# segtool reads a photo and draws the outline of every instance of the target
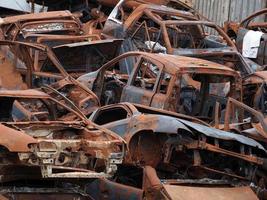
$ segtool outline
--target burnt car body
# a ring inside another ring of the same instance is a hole
[[[88,115],[93,112],[96,108],[100,107],[100,103],[99,100],[95,94],[90,90],[89,90],[79,83],[74,79],[70,77],[67,77],[50,85],[45,87],[49,87],[51,91],[44,91],[53,97],[56,98],[61,96],[56,94],[58,92],[63,95],[67,98],[72,101],[72,103],[78,107],[84,115]]]
[[[55,46],[52,49],[57,58],[60,62],[66,71],[70,74],[75,73],[75,78],[82,74],[91,72],[95,71],[101,67],[105,63],[109,61],[115,57],[119,54],[120,47],[122,40],[112,39],[106,39],[104,40],[99,40],[87,42],[82,42],[76,43],[66,44]],[[50,67],[48,62],[41,67],[44,70]]]
[[[82,17],[86,17],[86,13],[72,13],[68,10],[60,11],[53,11],[42,13],[36,13],[20,15],[9,17],[4,18],[0,23],[1,33],[1,38],[4,39],[14,41],[29,41],[29,37],[33,35],[36,37],[40,34],[60,35],[62,36],[69,35],[78,37],[93,34],[99,36],[106,18],[105,14],[95,9],[91,11],[91,18],[84,23],[81,20]]]
[[[43,85],[48,85],[58,91],[62,93],[72,101],[78,107],[86,114],[91,113],[96,108],[100,106],[99,100],[95,94],[87,88],[71,77],[63,67],[59,62],[54,53],[49,49],[46,46],[13,42],[5,42],[5,41],[1,43],[3,48],[2,49],[5,53],[5,59],[10,61],[12,65],[5,65],[5,63],[0,64],[3,75],[1,75],[1,89],[11,89],[16,90],[20,89],[35,88],[41,87]],[[55,65],[50,64],[50,73],[43,70],[38,70],[38,63],[40,63],[38,56],[42,55],[46,55],[46,61],[50,60],[49,61]],[[9,68],[11,68],[12,74],[16,74],[13,79],[5,80],[5,71]],[[13,54],[9,49],[10,47],[14,49],[19,53]],[[12,82],[11,86],[7,84]],[[33,60],[34,57],[38,59]],[[54,71],[59,73],[53,73]],[[14,47],[17,46],[17,49]]]
[[[182,17],[188,19],[199,19],[195,15],[189,12],[176,10],[168,7],[150,4],[142,4],[132,11],[132,13],[126,14],[123,8],[124,1],[120,1],[115,7],[107,19],[107,20],[104,26],[102,33],[105,37],[108,37],[123,38],[125,30],[127,30],[127,27],[131,24],[135,22],[140,18],[147,16],[152,17],[160,16],[160,17],[171,20],[171,19],[180,18]]]
[[[245,35],[250,31],[259,31],[263,33],[260,40],[260,44],[257,48],[258,48],[257,58],[252,58],[250,59],[261,65],[266,65],[266,56],[267,54],[265,49],[266,39],[266,19],[267,9],[265,8],[254,13],[243,20],[239,23],[235,22],[225,22],[224,28],[227,33],[231,38],[235,40],[239,51],[242,52],[243,50],[243,43]]]
[[[229,190],[229,194],[221,195],[226,199],[233,199],[238,198],[231,191],[235,186],[237,190],[243,190],[250,198],[257,199],[249,188],[240,188],[240,185],[249,187],[252,183],[259,187],[261,182],[254,182],[247,177],[241,177],[235,168],[240,165],[239,169],[248,165],[254,166],[255,162],[258,158],[249,160],[251,155],[246,156],[241,149],[245,146],[255,147],[264,150],[263,146],[255,141],[244,136],[229,132],[222,131],[208,126],[203,122],[191,117],[164,111],[136,104],[124,103],[120,103],[102,107],[98,109],[88,118],[95,123],[113,131],[125,139],[128,151],[122,164],[115,175],[115,180],[121,183],[144,190],[148,199],[168,199],[166,196],[174,199],[181,195],[175,190],[182,190],[191,186],[190,190],[192,192],[200,190],[206,187],[223,188],[223,192]],[[194,199],[190,195],[189,191],[185,192],[182,199]],[[255,155],[266,157],[265,151]],[[263,166],[263,171],[259,170],[257,178],[261,178],[261,173],[265,170]],[[226,163],[220,159],[227,159]],[[228,176],[228,178],[222,180],[224,176]],[[233,148],[239,146],[239,150]],[[233,183],[237,180],[238,184]],[[265,186],[261,187],[264,191]],[[234,161],[236,159],[242,162]]]
[[[93,30],[101,31],[108,15],[110,14],[112,10],[120,1],[118,0],[101,0],[93,1],[83,0],[79,0],[72,2],[64,0],[62,1],[43,1],[35,0],[31,2],[35,2],[47,6],[49,11],[56,10],[69,10],[72,12],[79,12],[83,14],[80,18],[82,22],[86,23],[86,26],[93,26],[94,28]],[[183,10],[192,12],[197,13],[192,7],[192,3],[191,3],[186,0],[144,0],[126,0],[124,6],[127,10],[135,9],[138,5],[143,4],[152,4],[163,5],[174,8],[179,10]],[[91,28],[88,30],[92,30]]]
[[[265,68],[256,63],[242,56],[243,55],[235,50],[226,49],[223,51],[209,51],[204,53],[192,52],[188,52],[184,51],[182,55],[192,57],[199,58],[211,61],[229,67],[234,70],[239,72],[242,78],[243,102],[247,105],[260,111],[264,114],[266,114],[266,107],[265,105],[266,93],[264,89],[266,84],[267,77],[265,71],[261,71]]]
[[[106,24],[112,23],[117,25],[110,26],[111,30],[106,33],[113,37],[122,37],[125,39],[122,46],[122,52],[125,52],[133,50],[138,50],[142,51],[186,56],[195,57],[212,61],[229,67],[240,72],[243,80],[243,99],[246,104],[266,114],[266,105],[263,105],[265,101],[266,97],[264,88],[266,84],[266,80],[265,72],[256,72],[263,70],[265,66],[261,66],[249,59],[242,56],[238,51],[235,45],[223,30],[212,22],[200,21],[196,18],[192,18],[189,13],[180,14],[180,18],[175,19],[165,19],[165,16],[155,15],[158,13],[163,12],[164,8],[153,7],[153,9],[148,6],[143,5],[131,13],[124,21],[120,21],[117,19],[115,14],[111,14]],[[121,35],[116,34],[116,30],[121,30]],[[215,35],[212,35],[207,34],[207,30],[211,32]],[[114,10],[114,12],[120,7],[118,6]],[[120,13],[118,9],[116,13]],[[103,31],[105,34],[105,27]]]
[[[240,76],[237,72],[227,67],[209,61],[193,58],[161,54],[156,54],[141,52],[129,52],[119,56],[102,66],[99,70],[82,76],[77,79],[79,81],[93,91],[98,97],[102,104],[107,104],[121,102],[130,102],[163,109],[199,117],[209,121],[213,119],[216,100],[223,105],[226,101],[227,97],[231,96],[237,99],[242,99],[241,95],[242,85]]]
[[[114,57],[117,53],[121,40],[106,40],[100,41],[83,42],[70,44],[65,44],[58,46],[56,46],[52,49],[45,45],[19,42],[5,41],[0,42],[2,52],[3,52],[6,58],[12,62],[15,68],[22,76],[22,80],[26,83],[29,88],[37,87],[43,84],[50,84],[69,76],[76,78],[85,73],[93,71],[100,67],[100,66]],[[104,55],[110,46],[114,46],[114,49],[109,51],[107,55]]]
[[[265,91],[266,85],[267,75],[265,71],[261,71],[264,69],[264,66],[261,66],[254,62],[242,56],[242,54],[236,51],[227,51],[220,52],[208,52],[201,54],[189,52],[187,55],[184,51],[185,56],[195,57],[207,60],[221,64],[229,67],[236,71],[240,72],[242,79],[243,102],[247,105],[259,111],[265,115],[267,111],[266,104],[266,89]]]
[[[68,11],[58,11],[56,12],[49,12],[33,14],[28,14],[9,17],[4,18],[1,23],[2,39],[10,40],[15,41],[23,41],[24,36],[28,34],[36,33],[40,34],[41,33],[60,34],[65,35],[82,35],[82,24],[77,17]]]
[[[203,54],[207,52],[220,52],[237,50],[236,49],[235,45],[223,30],[212,22],[205,21],[201,21],[200,18],[189,12],[183,12],[163,7],[143,4],[138,7],[124,19],[120,19],[120,10],[121,8],[118,4],[108,18],[103,30],[103,34],[111,37],[120,38],[124,38],[125,40],[123,48],[124,52],[128,49],[133,50],[139,50],[149,52],[159,52],[177,55],[190,54]],[[214,35],[207,35],[207,28],[210,32],[214,31]]]
[[[0,25],[3,35],[2,40],[18,41],[23,42],[39,43],[47,45],[51,48],[53,47],[70,43],[85,42],[92,43],[97,40],[101,40],[99,31],[95,34],[95,27],[96,25],[94,21],[91,21],[85,24],[84,24],[73,14],[68,11],[61,11],[57,12],[53,12],[33,14],[24,15],[16,16],[8,18],[3,19],[2,24]],[[113,44],[116,52],[117,46],[116,41],[106,40],[101,41],[102,45],[106,45],[105,48],[109,49]],[[107,54],[110,52],[104,52],[95,44],[94,48],[99,50],[103,54]],[[82,49],[81,52],[75,52],[78,54],[76,56],[80,55],[86,50]],[[13,51],[14,54],[19,52]],[[46,55],[42,55],[43,58]]]
[[[236,100],[231,98],[229,98],[227,103],[226,110],[223,117],[225,119],[222,121],[219,120],[222,114],[219,108],[219,104],[216,114],[216,122],[215,128],[222,129],[228,131],[234,132],[238,134],[243,135],[247,137],[252,138],[260,143],[266,148],[267,142],[267,120],[266,116],[262,113]],[[266,195],[267,193],[266,188],[258,190],[260,195],[258,195],[260,199],[266,199]],[[257,191],[257,186],[255,188]]]
[[[264,146],[266,146],[267,142],[267,118],[260,112],[234,99],[230,98],[229,97],[227,104],[226,111],[224,116],[224,120],[221,124],[219,121],[220,115],[220,109],[218,109],[216,116],[218,124],[216,124],[216,127],[220,129],[225,129],[223,130],[229,131],[229,130],[236,133],[241,134],[254,139],[258,141]]]
[[[4,178],[0,181],[8,181],[16,179],[53,178],[95,178],[112,176],[117,169],[117,164],[121,164],[124,154],[124,140],[112,132],[101,127],[87,120],[82,111],[63,95],[50,87],[42,88],[46,93],[36,90],[0,90],[1,122],[1,160],[1,174]],[[6,172],[10,169],[10,173]]]

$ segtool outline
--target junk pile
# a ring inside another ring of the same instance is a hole
[[[266,22],[255,22],[253,18],[267,13],[265,9],[254,14],[240,23],[227,22],[223,28],[208,20],[191,7],[191,1],[118,0],[78,1],[30,0],[32,6],[37,4],[49,11],[45,12],[24,14],[18,13],[9,14],[1,19],[0,28],[0,142],[0,199],[73,199],[89,200],[108,199],[112,200],[125,199],[137,200],[142,199],[185,199],[223,199],[227,200],[242,199],[267,199],[267,71],[265,71],[265,48]],[[247,40],[248,35],[259,35],[257,47],[252,47]]]

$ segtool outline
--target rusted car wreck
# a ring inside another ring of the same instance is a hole
[[[222,105],[225,104],[228,96],[238,99],[242,98],[241,94],[242,86],[241,79],[238,73],[230,68],[208,61],[199,59],[160,54],[154,54],[142,52],[128,52],[117,57],[104,65],[97,71],[79,77],[78,80],[94,92],[101,101],[102,104],[106,104],[122,102],[128,102],[137,103],[149,106],[199,117],[210,122],[213,121],[216,102],[220,102]]]
[[[244,136],[212,128],[197,119],[183,115],[147,107],[142,105],[126,103],[119,103],[121,104],[107,106],[100,108],[93,113],[89,118],[95,123],[113,131],[124,138],[128,147],[128,152],[122,166],[119,169],[116,174],[118,182],[144,190],[146,197],[153,199],[175,199],[175,191],[180,190],[184,187],[191,185],[190,189],[192,192],[205,187],[221,187],[230,192],[229,196],[223,198],[235,199],[235,195],[231,192],[231,188],[235,187],[248,193],[249,198],[256,199],[254,195],[248,192],[248,188],[243,188],[234,184],[234,179],[239,179],[238,184],[245,186],[249,186],[251,182],[249,180],[250,175],[246,176],[243,172],[237,170],[239,164],[245,167],[245,163],[253,165],[258,162],[260,158],[253,159],[253,155],[245,155],[246,150],[241,148],[254,148],[264,151],[262,155],[265,155],[263,146],[260,144]],[[259,183],[255,183],[255,190],[259,185]],[[240,148],[233,149],[240,144]],[[265,185],[261,191],[265,192]],[[190,195],[186,192],[182,196]],[[222,180],[226,176],[229,178]],[[185,174],[185,168],[188,170]],[[132,175],[128,174],[130,170]],[[259,179],[261,176],[259,172]]]
[[[58,12],[50,12],[34,14],[30,14],[7,17],[3,19],[0,25],[2,32],[2,39],[11,40],[20,40],[27,36],[27,34],[31,34],[36,33],[40,34],[43,33],[59,33],[63,34],[81,35],[82,25],[78,18],[76,17],[68,11],[62,11]]]
[[[37,90],[30,90],[18,91],[14,90],[0,91],[1,119],[1,148],[2,146],[1,156],[3,159],[1,170],[3,178],[2,181],[5,181],[23,178],[35,178],[39,176],[38,170],[40,170],[43,177],[57,178],[58,177],[79,178],[108,177],[115,173],[117,168],[116,165],[121,163],[124,155],[124,140],[114,133],[96,125],[89,121],[81,111],[69,100],[58,92],[47,86],[44,91],[48,90],[51,95]],[[25,174],[22,169],[14,172],[14,174],[5,174],[5,170],[9,170],[12,166],[16,167],[23,166],[27,166],[31,169],[30,174],[27,174],[27,168]],[[51,97],[56,95],[57,98]]]
[[[20,15],[3,18],[0,24],[1,32],[1,39],[9,40],[14,41],[37,41],[32,39],[32,37],[36,37],[44,35],[64,36],[70,36],[77,37],[81,36],[85,37],[88,36],[93,35],[100,38],[101,34],[102,27],[102,23],[105,22],[105,16],[100,15],[98,12],[93,10],[91,13],[93,16],[96,15],[94,19],[94,16],[89,22],[83,23],[80,19],[83,15],[83,13],[74,13],[74,14],[67,10],[63,11],[52,11],[44,13],[39,13]]]
[[[208,21],[203,21],[203,19],[189,12],[181,11],[154,5],[140,5],[128,15],[121,19],[120,18],[124,1],[121,6],[118,4],[108,18],[103,30],[103,34],[108,37],[123,38],[126,40],[123,47],[124,53],[127,49],[134,50],[139,50],[148,52],[165,53],[177,55],[182,55],[192,53],[199,54],[211,51],[223,51],[228,49],[235,49],[235,45],[231,40],[224,32],[223,30],[213,23]],[[207,29],[214,32],[214,35],[208,35],[206,31]]]
[[[239,52],[234,43],[221,28],[212,22],[200,20],[198,16],[196,16],[189,12],[176,12],[168,8],[152,5],[141,5],[134,10],[128,15],[125,16],[123,20],[118,18],[125,2],[122,1],[121,4],[118,4],[108,18],[102,33],[113,38],[125,38],[122,47],[122,52],[127,52],[132,50],[177,55],[189,56],[209,60],[227,66],[240,73],[243,80],[242,95],[243,101],[248,105],[264,113],[266,112],[262,102],[266,99],[264,89],[267,79],[264,72],[256,72],[264,70],[264,66],[260,65],[245,57]],[[207,30],[212,33],[208,35]],[[265,13],[262,10],[261,14]]]
[[[218,26],[201,15],[184,1],[176,0],[98,0],[94,1],[30,0],[31,4],[38,3],[48,7],[49,12],[13,16],[0,19],[0,161],[0,199],[51,199],[128,200],[156,199],[173,200],[216,199],[229,200],[242,199],[246,200],[267,199],[267,79],[264,62],[243,56],[237,41],[230,37]],[[247,29],[265,32],[264,24],[254,23],[256,14],[246,19]],[[244,27],[235,27],[240,31]],[[266,14],[264,9],[260,14]]]
[[[45,45],[11,41],[0,41],[1,49],[3,53],[3,57],[10,62],[15,71],[19,73],[21,77],[18,77],[19,81],[27,85],[28,88],[39,87],[44,84],[51,84],[64,78],[69,76],[76,78],[85,73],[94,71],[101,67],[106,62],[110,60],[117,55],[121,40],[100,40],[102,41],[88,42],[79,42],[71,44],[63,44],[56,46],[52,45],[52,49]],[[115,48],[111,51],[107,52],[107,49],[112,46]],[[72,55],[72,59],[68,60],[67,56],[69,59]],[[78,53],[80,55],[73,56]]]

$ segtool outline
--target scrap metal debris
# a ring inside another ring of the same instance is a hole
[[[91,200],[106,199],[116,200],[121,199],[164,199],[168,200],[215,199],[267,199],[267,75],[265,71],[264,52],[262,48],[265,31],[264,23],[255,22],[253,18],[266,14],[266,9],[254,14],[239,24],[226,23],[224,30],[204,17],[191,7],[191,1],[117,0],[77,1],[29,0],[33,12],[35,4],[39,4],[42,9],[47,7],[48,12],[21,14],[13,13],[1,19],[0,28],[0,162],[0,199],[87,199]],[[262,31],[257,58],[248,58],[242,51],[245,33],[249,31]]]

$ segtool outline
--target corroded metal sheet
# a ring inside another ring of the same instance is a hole
[[[171,198],[173,200],[193,200],[197,199],[214,200],[234,200],[238,199],[247,200],[256,200],[258,199],[254,192],[248,187],[225,188],[201,187],[178,186],[171,185],[165,185],[163,186],[167,193]]]

